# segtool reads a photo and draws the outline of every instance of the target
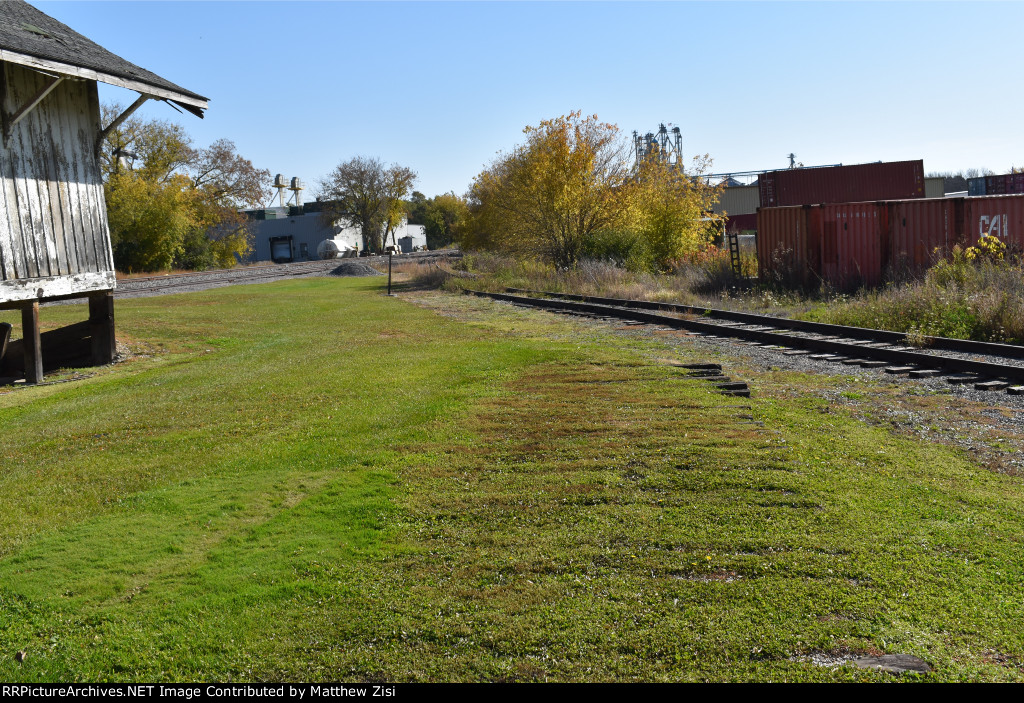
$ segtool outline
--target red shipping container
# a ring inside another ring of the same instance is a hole
[[[726,223],[725,227],[727,232],[735,230],[740,232],[753,230],[757,229],[757,214],[743,214],[741,215],[730,215],[726,217]]]
[[[911,272],[918,273],[923,271],[949,255],[954,245],[963,242],[962,212],[963,198],[933,198],[931,199],[905,200],[888,202],[889,243],[887,267],[894,274]]]
[[[1000,195],[1006,193],[1006,176],[1003,175],[985,176],[986,187],[985,194],[988,195]]]
[[[853,289],[862,285],[875,286],[881,284],[885,255],[887,251],[888,209],[885,203],[844,203],[821,205],[821,233],[820,242],[822,279],[841,289]]]
[[[759,208],[757,214],[757,232],[756,243],[760,278],[764,282],[782,282],[808,285],[815,282],[820,257],[818,241],[817,213],[808,206],[774,208]]]
[[[972,245],[977,243],[981,236],[986,234],[997,237],[1008,246],[1020,251],[1024,251],[1024,194],[1015,195],[985,196],[964,198],[964,232],[967,244]]]
[[[921,198],[925,196],[923,160],[897,162],[884,162],[846,166],[782,170],[761,174],[758,179],[760,201],[761,207]]]

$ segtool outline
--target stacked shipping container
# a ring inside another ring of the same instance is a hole
[[[948,256],[955,245],[973,246],[984,235],[996,236],[1014,250],[1024,251],[1024,194],[1018,195],[829,204],[817,206],[762,208],[758,211],[758,232],[757,243],[759,266],[763,280],[786,278],[804,284],[824,281],[843,289],[881,284],[885,273],[920,271]]]
[[[820,258],[820,239],[813,234],[820,229],[811,220],[812,214],[817,215],[810,206],[790,206],[792,207],[760,208],[757,214],[758,232],[756,243],[759,268],[762,281],[774,277],[783,282],[791,281],[804,285],[813,285]],[[770,232],[769,237],[763,237],[759,232]]]
[[[968,192],[970,196],[1016,194],[1024,194],[1024,173],[1007,174],[981,177],[968,180]]]
[[[959,226],[962,216],[962,198],[895,201],[888,204],[888,265],[893,272],[904,273],[922,271],[948,255],[954,245],[961,240],[962,230]]]
[[[859,165],[783,170],[762,174],[755,185],[725,187],[712,210],[717,214],[727,214],[727,231],[750,232],[756,230],[756,214],[758,207],[865,201],[898,198],[943,197],[943,178],[923,178],[923,161],[914,161],[864,164]]]
[[[848,166],[792,169],[769,172],[758,176],[759,201],[761,207],[867,201],[887,199],[925,198],[925,180],[922,160],[897,162],[883,162]]]
[[[823,277],[841,288],[853,288],[860,285],[875,286],[881,283],[883,252],[887,230],[887,211],[871,203],[844,203],[821,205],[820,226],[820,270]]]

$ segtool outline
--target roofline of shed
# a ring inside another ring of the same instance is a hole
[[[138,80],[127,79],[98,71],[48,59],[41,58],[0,48],[0,60],[41,70],[54,72],[83,79],[94,80],[121,87],[155,97],[173,101],[180,104],[196,114],[202,118],[201,110],[208,109],[208,99],[173,91]]]

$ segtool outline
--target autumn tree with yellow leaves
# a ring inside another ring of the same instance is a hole
[[[270,173],[238,154],[232,141],[221,139],[204,149],[193,149],[191,139],[179,125],[164,121],[131,117],[112,130],[101,146],[100,157],[115,266],[123,271],[153,271],[177,268],[198,269],[232,266],[251,251],[251,224],[238,208],[260,206],[270,195]],[[116,105],[103,105],[103,121],[108,124],[122,109]]]
[[[475,179],[470,191],[471,208],[477,221],[474,231],[480,245],[518,253],[539,252],[561,268],[575,265],[586,240],[597,230],[618,225],[629,204],[621,190],[628,183],[630,172],[616,126],[598,121],[596,116],[582,117],[578,111],[569,115],[541,122],[538,127],[525,127],[526,142],[507,155],[500,155],[492,165]]]
[[[720,219],[711,214],[711,209],[719,197],[720,187],[712,187],[698,177],[710,168],[710,159],[705,156],[694,159],[689,173],[674,165],[655,159],[649,159],[639,164],[630,188],[631,210],[629,216],[629,228],[636,233],[639,244],[638,259],[647,270],[658,272],[670,270],[682,260],[711,246],[720,226]]]
[[[525,128],[526,142],[507,154],[500,154],[491,165],[475,178],[468,195],[471,215],[460,236],[463,247],[499,250],[519,256],[541,256],[561,268],[574,266],[587,249],[588,243],[609,233],[630,238],[638,249],[638,258],[649,268],[665,269],[687,252],[707,246],[714,224],[704,217],[716,195],[715,190],[681,168],[652,159],[638,165],[631,162],[629,149],[616,126],[576,112]],[[699,170],[707,167],[706,158],[694,164]]]

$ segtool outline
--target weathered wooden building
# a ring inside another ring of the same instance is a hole
[[[119,57],[23,1],[9,0],[0,3],[0,184],[0,308],[22,310],[24,371],[27,382],[38,382],[42,377],[44,348],[39,334],[38,311],[41,302],[82,297],[89,298],[89,320],[80,327],[90,339],[93,362],[108,363],[115,355],[113,303],[115,276],[99,158],[100,147],[107,133],[149,99],[168,101],[202,118],[208,100]],[[139,92],[139,98],[109,125],[101,125],[97,81]],[[8,330],[0,329],[0,355],[4,350]]]

